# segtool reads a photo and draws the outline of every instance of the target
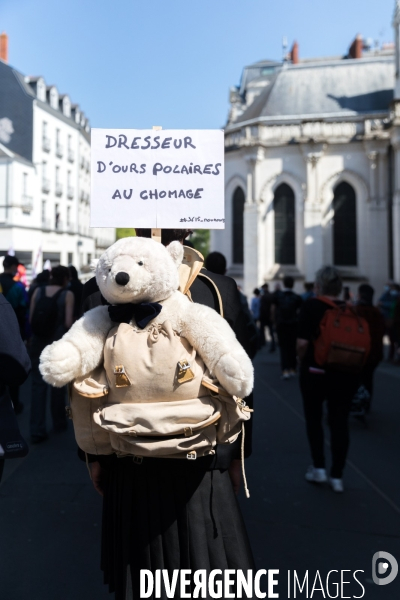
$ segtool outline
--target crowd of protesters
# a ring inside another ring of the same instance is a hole
[[[266,283],[254,290],[251,303],[226,275],[226,257],[215,251],[208,255],[205,264],[207,278],[217,283],[228,311],[225,317],[251,358],[265,345],[271,354],[279,350],[281,377],[285,382],[298,377],[312,462],[305,474],[305,481],[316,484],[329,483],[334,492],[344,492],[343,475],[349,447],[349,417],[351,413],[366,414],[371,406],[375,370],[384,357],[384,337],[389,341],[388,360],[400,363],[400,286],[390,282],[374,306],[374,290],[367,282],[359,285],[355,296],[343,283],[339,270],[332,266],[323,267],[316,274],[315,282],[305,282],[303,294],[296,293],[296,280],[286,275],[280,282]],[[12,345],[15,355],[9,359],[21,365],[0,378],[3,393],[7,387],[16,414],[24,409],[19,397],[19,388],[31,370],[32,396],[30,418],[31,443],[41,443],[48,439],[46,424],[46,403],[49,394],[53,429],[55,433],[67,430],[65,388],[49,387],[43,380],[39,370],[39,357],[45,347],[61,337],[81,315],[83,305],[90,309],[103,301],[91,281],[83,288],[75,268],[58,265],[37,275],[28,289],[20,275],[18,257],[6,256],[3,262],[4,271],[0,276],[1,293],[0,304],[3,312],[12,310],[14,319],[9,319],[9,331],[2,331],[4,340],[9,336],[18,337],[18,342]],[[121,499],[121,489],[127,490],[137,471],[133,462],[86,456],[95,488],[105,497],[103,520],[103,569],[111,591],[116,591],[116,599],[125,598],[125,576],[120,569],[132,559],[132,543],[137,541],[123,528],[115,529],[121,501],[125,503],[123,513],[128,517],[135,502],[125,493]],[[318,352],[324,349],[323,336],[329,335],[329,317],[333,315],[356,323],[357,335],[363,334],[368,343],[362,348],[354,341],[353,355],[346,358],[349,347],[335,346],[331,363],[321,364]],[[213,468],[216,472],[227,473],[230,478],[213,501],[223,515],[231,487],[237,492],[240,482],[240,460],[233,451],[224,457],[222,451]],[[326,448],[324,438],[324,403],[327,408],[331,458],[329,474],[326,466]],[[208,283],[194,290],[193,302],[210,305]],[[150,475],[158,478],[170,468],[164,459],[155,471],[150,470],[159,463],[145,463]],[[241,533],[245,562],[253,564],[244,529]],[[251,453],[251,425],[246,432],[245,457]],[[179,486],[184,505],[190,507],[193,502]],[[138,553],[148,543],[140,539]],[[125,554],[122,563],[118,558],[120,550]],[[198,469],[189,474],[198,479]],[[247,400],[250,407],[253,403],[252,394]],[[213,478],[219,481],[215,472],[211,479],[211,491]],[[3,462],[0,454],[0,479]],[[179,557],[172,552],[171,556],[179,562]],[[215,541],[215,527],[211,536]]]
[[[279,345],[282,380],[288,380],[298,375],[306,424],[306,429],[313,463],[306,472],[306,481],[316,483],[329,481],[334,491],[342,492],[344,488],[342,477],[349,445],[349,415],[363,417],[370,411],[373,394],[374,372],[384,357],[384,339],[388,344],[387,361],[400,365],[400,286],[390,281],[374,306],[375,290],[367,283],[360,284],[354,296],[349,286],[345,286],[337,269],[329,265],[317,272],[315,282],[304,282],[304,293],[298,294],[293,291],[295,280],[289,276],[284,277],[282,283],[276,283],[271,294],[268,283],[254,290],[250,306],[253,317],[259,329],[259,347],[266,345],[266,332],[270,342],[269,352],[274,352]],[[321,367],[316,360],[316,343],[326,325],[325,313],[330,310],[339,309],[356,319],[355,324],[366,323],[369,349],[361,368],[355,368],[343,358],[343,364],[332,368]],[[329,478],[325,467],[325,452],[323,424],[323,405],[326,400],[330,435],[332,460]]]
[[[46,411],[48,391],[50,387],[50,406],[54,432],[66,431],[67,426],[65,409],[66,401],[66,389],[51,387],[45,383],[39,371],[39,358],[44,347],[63,336],[81,314],[81,302],[83,285],[79,280],[76,268],[72,264],[68,267],[57,265],[50,270],[46,269],[36,275],[28,289],[25,277],[21,277],[21,273],[26,273],[17,256],[8,255],[3,258],[3,271],[0,275],[0,291],[4,300],[8,302],[14,312],[19,329],[20,338],[27,348],[31,362],[32,380],[32,398],[30,410],[30,443],[39,443],[49,439],[46,427]],[[4,380],[16,415],[24,411],[24,406],[20,399],[20,382],[16,383]]]

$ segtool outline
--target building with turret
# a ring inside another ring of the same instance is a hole
[[[358,36],[344,56],[302,60],[297,42],[284,61],[260,61],[244,68],[240,86],[231,89],[229,118],[225,128],[225,169],[226,229],[211,233],[211,247],[226,254],[230,274],[243,284],[246,295],[264,282],[278,280],[286,274],[294,275],[299,290],[303,282],[314,281],[315,271],[324,264],[335,264],[353,290],[358,283],[368,281],[379,291],[388,279],[400,279],[400,2],[396,2],[394,20],[396,42],[378,48]]]

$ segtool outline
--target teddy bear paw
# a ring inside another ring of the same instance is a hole
[[[214,373],[220,383],[229,394],[242,398],[247,397],[251,392],[253,388],[254,373],[252,364],[247,355],[238,357],[233,354],[227,354],[221,357],[214,369]]]
[[[80,375],[81,367],[81,356],[79,351],[74,345],[67,341],[60,340],[48,346],[44,349],[40,357],[40,363],[39,370],[46,382],[56,387],[62,387]]]

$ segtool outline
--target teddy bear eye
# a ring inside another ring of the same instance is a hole
[[[144,262],[143,264],[143,261],[139,261],[137,264],[140,266],[143,266]]]

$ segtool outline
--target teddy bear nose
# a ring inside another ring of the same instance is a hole
[[[124,286],[128,283],[130,278],[128,273],[124,272],[118,272],[115,278],[116,283],[119,285]]]

